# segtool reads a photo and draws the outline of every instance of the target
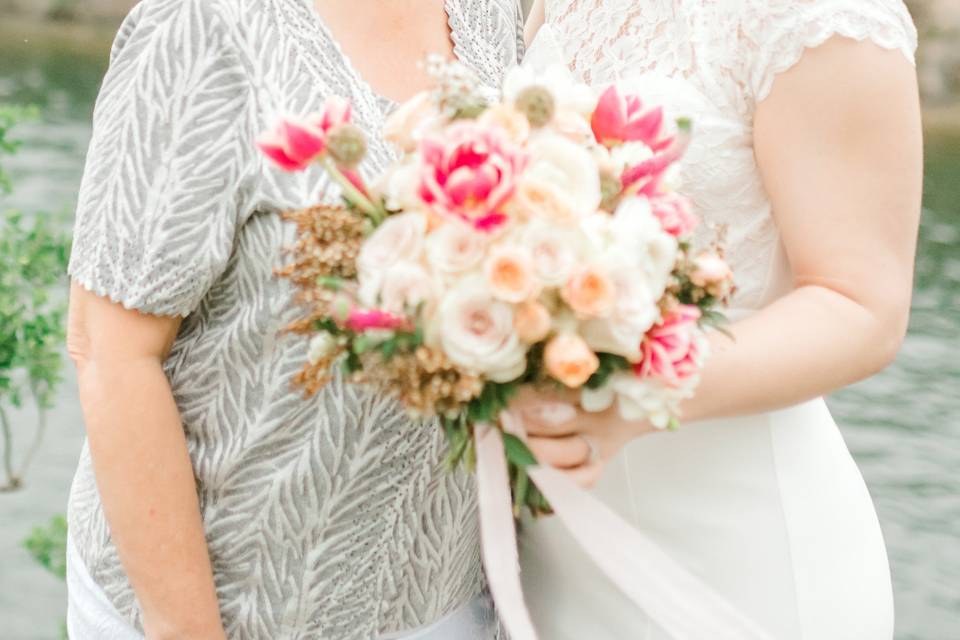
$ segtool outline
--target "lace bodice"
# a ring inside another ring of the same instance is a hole
[[[380,133],[390,102],[377,95],[350,65],[320,19],[311,0],[143,0],[124,23],[115,44],[94,117],[94,130],[77,212],[70,276],[88,290],[145,313],[186,316],[165,368],[180,411],[193,464],[222,613],[228,636],[240,640],[311,638],[363,640],[433,622],[481,592],[482,583],[473,479],[446,471],[441,430],[412,424],[396,401],[337,380],[315,397],[305,398],[290,382],[308,355],[304,341],[283,331],[297,316],[289,284],[273,275],[295,238],[292,226],[282,222],[279,212],[338,196],[319,169],[288,175],[271,168],[254,149],[254,136],[271,126],[279,112],[308,113],[336,93],[354,101],[356,123],[368,133],[370,154],[360,171],[371,180],[394,155]],[[457,56],[493,87],[521,55],[519,8],[513,0],[445,0]],[[139,625],[140,611],[114,546],[97,491],[89,452],[85,447],[70,496],[69,531],[90,574],[120,614]]]
[[[636,80],[641,92],[669,106],[674,115],[692,116],[696,132],[683,175],[683,191],[692,197],[706,223],[702,240],[708,241],[716,234],[708,228],[721,226],[727,230],[726,241],[739,286],[736,307],[755,309],[787,291],[791,277],[751,147],[754,108],[769,94],[776,76],[799,61],[805,49],[818,46],[835,35],[874,42],[884,48],[899,50],[912,61],[918,36],[902,0],[546,0],[546,31],[557,40],[566,62],[579,78],[594,85],[619,80]]]

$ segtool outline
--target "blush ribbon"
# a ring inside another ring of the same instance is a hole
[[[771,636],[703,581],[692,574],[644,534],[631,526],[603,503],[553,468],[541,466],[526,468],[530,477],[550,503],[555,513],[576,541],[609,579],[661,629],[673,640],[773,640]],[[534,640],[538,637],[523,597],[507,464],[500,430],[487,425],[478,425],[475,431],[480,518],[483,556],[489,587],[500,617],[511,640]],[[501,417],[505,432],[523,434],[523,424],[517,416],[505,412]]]

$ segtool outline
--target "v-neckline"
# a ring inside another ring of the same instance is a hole
[[[370,96],[384,114],[398,106],[401,102],[382,93],[359,71],[348,54],[344,50],[330,27],[326,22],[316,6],[316,0],[301,0],[307,7],[316,27],[326,39],[338,58],[338,61],[359,87]],[[452,45],[453,59],[459,62],[464,62],[458,29],[459,20],[456,13],[458,0],[444,0],[443,5],[448,32],[448,36]]]

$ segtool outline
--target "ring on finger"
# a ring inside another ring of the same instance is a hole
[[[596,462],[600,459],[600,448],[594,440],[585,434],[579,433],[576,436],[583,441],[587,445],[589,452],[587,464],[592,464]]]

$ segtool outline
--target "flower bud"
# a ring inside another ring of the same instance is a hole
[[[549,124],[553,119],[556,109],[556,105],[554,97],[546,88],[533,85],[522,90],[517,96],[515,102],[516,108],[526,116],[532,127],[538,128]]]
[[[614,211],[616,208],[623,189],[623,185],[619,176],[611,172],[601,170],[600,179],[602,199],[601,204],[601,209],[608,211]]]
[[[366,155],[367,149],[366,139],[362,131],[355,125],[348,123],[337,126],[329,132],[327,139],[327,149],[332,159],[341,167],[352,168],[358,165]]]
[[[309,347],[308,360],[310,364],[315,365],[332,355],[337,346],[337,342],[333,335],[327,332],[322,332],[313,337],[310,342]]]

